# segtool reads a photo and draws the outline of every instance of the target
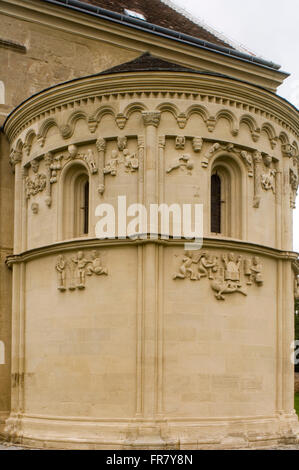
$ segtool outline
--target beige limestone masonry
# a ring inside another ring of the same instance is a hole
[[[294,374],[290,358],[293,336],[294,262],[298,256],[292,252],[292,215],[298,183],[298,112],[273,92],[286,75],[203,51],[113,26],[65,12],[35,1],[4,1],[2,16],[8,38],[27,46],[26,54],[0,47],[0,55],[5,64],[6,105],[0,109],[4,114],[18,105],[6,122],[1,140],[0,216],[5,222],[0,228],[1,270],[1,332],[5,344],[6,364],[0,366],[0,433],[4,438],[23,445],[54,448],[121,449],[184,449],[253,447],[298,441],[298,420],[293,408]],[[118,195],[125,195],[129,203],[204,204],[204,245],[200,251],[185,252],[183,240],[98,240],[95,236],[95,209],[99,203],[115,204]],[[136,57],[147,49],[160,57],[202,70],[226,73],[234,78],[182,72],[144,72],[94,76],[57,84],[84,75],[96,73]],[[222,234],[211,233],[210,211],[211,175],[218,172],[225,188]],[[87,233],[82,233],[85,182],[89,182]]]

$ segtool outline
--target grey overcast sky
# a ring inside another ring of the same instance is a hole
[[[281,65],[283,70],[292,74],[278,90],[278,94],[290,101],[295,106],[299,107],[299,37],[298,33],[299,17],[299,0],[252,0],[248,1],[242,0],[171,0],[176,4],[203,21],[235,42],[244,46],[250,51],[258,55]],[[299,253],[299,196],[297,202],[297,208],[294,212],[294,249]]]

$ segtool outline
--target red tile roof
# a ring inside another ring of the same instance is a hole
[[[174,8],[164,3],[160,0],[81,0],[81,2],[100,7],[123,15],[125,9],[137,12],[137,13],[142,14],[147,22],[192,36],[212,43],[218,45],[227,47],[234,49],[232,45],[227,43],[219,37],[185,16]]]

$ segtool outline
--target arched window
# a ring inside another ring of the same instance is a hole
[[[76,162],[69,167],[63,179],[63,210],[62,212],[63,238],[75,238],[90,234],[89,233],[89,216],[90,206],[89,202],[90,198],[89,185],[89,176],[86,167],[80,163]]]
[[[213,164],[210,185],[210,229],[211,233],[220,234],[224,236],[238,238],[242,238],[242,176],[240,168],[233,158],[227,156],[223,156],[216,159]]]
[[[218,174],[216,173],[211,176],[211,232],[216,233],[221,233],[221,180]]]

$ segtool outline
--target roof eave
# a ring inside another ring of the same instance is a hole
[[[147,32],[159,36],[197,47],[230,57],[235,59],[278,72],[286,76],[290,76],[287,72],[281,71],[281,66],[272,62],[233,49],[228,47],[218,45],[174,30],[149,23],[143,20],[140,20],[108,10],[76,0],[41,0],[41,1],[87,14],[109,21]]]

